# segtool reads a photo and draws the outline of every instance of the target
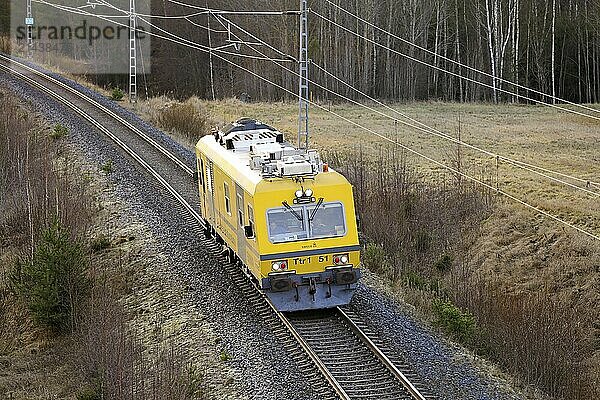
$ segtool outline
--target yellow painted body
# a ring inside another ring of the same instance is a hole
[[[200,206],[202,215],[240,258],[259,282],[272,272],[272,259],[261,261],[261,256],[284,254],[279,260],[287,260],[289,270],[301,274],[323,272],[326,267],[333,266],[333,255],[339,253],[334,250],[325,253],[326,249],[353,246],[355,248],[359,245],[352,189],[345,177],[334,171],[319,173],[312,179],[304,179],[301,183],[289,178],[262,178],[222,146],[218,145],[212,136],[206,136],[197,143],[196,148],[199,176]],[[268,209],[281,207],[284,200],[292,206],[296,190],[312,188],[315,198],[323,198],[324,203],[335,201],[341,202],[345,210],[346,235],[341,237],[303,240],[283,243],[271,243],[268,236],[266,214]],[[356,268],[359,264],[359,250],[341,252],[349,255],[349,263]],[[253,221],[255,237],[250,240],[244,236],[244,225],[248,225]],[[316,255],[290,256],[293,252],[320,253]],[[229,195],[226,200],[227,190]]]

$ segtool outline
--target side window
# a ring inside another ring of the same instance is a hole
[[[226,212],[230,215],[231,215],[231,211],[230,196],[229,188],[228,184],[224,182],[224,192],[225,204]]]
[[[212,170],[212,161],[209,161],[207,165],[206,166],[207,179],[206,180],[207,188],[208,192],[212,192],[213,181]]]
[[[242,227],[244,226],[244,219],[243,204],[243,200],[241,195],[239,194],[237,194],[237,202],[238,214],[238,218],[239,226]]]
[[[199,172],[200,186],[201,184],[204,189],[205,176],[204,167],[204,163],[202,159],[200,157],[198,168]]]
[[[249,226],[251,226],[253,232],[255,232],[254,229],[254,215],[252,206],[249,203],[247,207],[248,211],[248,218]]]

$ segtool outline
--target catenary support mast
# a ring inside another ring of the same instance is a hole
[[[300,40],[299,47],[299,91],[298,144],[298,148],[308,150],[308,137],[309,131],[308,127],[309,123],[308,106],[309,94],[308,71],[308,35],[307,26],[308,0],[300,0],[299,36]]]
[[[130,53],[129,62],[129,99],[131,103],[135,103],[137,98],[137,66],[136,31],[137,28],[136,23],[135,0],[130,0],[129,28],[129,55]]]
[[[33,39],[32,31],[33,27],[32,4],[32,0],[27,0],[26,7],[26,15],[27,37],[27,59],[32,59]]]

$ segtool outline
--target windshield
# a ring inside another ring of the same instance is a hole
[[[267,223],[269,240],[274,243],[286,242],[319,238],[337,237],[346,235],[345,215],[342,203],[338,202],[324,203],[320,203],[301,206],[272,208],[267,211]]]

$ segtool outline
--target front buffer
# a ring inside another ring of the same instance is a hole
[[[262,279],[261,286],[272,303],[280,311],[295,311],[330,308],[349,304],[357,286],[357,282],[360,277],[360,269],[350,266],[340,266],[328,267],[325,271],[305,274],[298,274],[294,271],[272,273],[266,278]]]

